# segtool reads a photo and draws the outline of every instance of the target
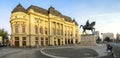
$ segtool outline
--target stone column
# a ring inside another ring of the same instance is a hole
[[[65,45],[65,38],[63,38],[63,45]]]
[[[73,39],[73,44],[75,44],[75,40],[76,41],[74,37]]]
[[[22,38],[23,37],[19,36],[19,46],[22,47]]]
[[[55,22],[55,35],[58,35],[56,33],[57,33],[56,31],[57,27],[56,29],[57,25],[56,27],[57,23]]]
[[[28,47],[30,45],[29,40],[29,36],[26,36],[26,46]]]

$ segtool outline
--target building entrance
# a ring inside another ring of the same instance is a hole
[[[14,43],[15,47],[19,47],[19,37],[15,37],[15,42]]]
[[[26,37],[23,37],[22,40],[22,45],[25,46],[26,46]]]
[[[58,39],[58,45],[60,45],[60,39]]]

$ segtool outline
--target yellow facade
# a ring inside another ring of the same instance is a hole
[[[73,18],[73,21],[70,17],[63,15],[52,7],[51,6],[48,10],[41,8],[40,7],[31,5],[31,6],[27,8],[29,9],[24,9],[19,3],[13,10],[11,14],[10,22],[11,26],[11,33],[12,45],[18,47],[22,47],[33,46],[31,47],[40,46],[47,46],[60,45],[75,44],[80,42],[80,37],[78,25],[76,21]]]

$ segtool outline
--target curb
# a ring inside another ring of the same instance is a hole
[[[54,49],[54,48],[43,48],[40,51],[44,55],[48,56],[48,57],[52,57],[52,58],[68,58],[68,57],[60,57],[60,56],[55,56],[55,55],[48,54],[43,51],[44,49]],[[74,48],[74,47],[57,47],[59,49],[59,48]],[[115,53],[113,52],[113,57],[116,58],[116,56]],[[106,55],[101,55],[101,56],[99,55],[97,57],[103,57],[103,56],[106,56],[107,54]],[[92,48],[91,49],[95,50],[97,53],[99,53],[99,51],[96,51],[97,50]],[[97,46],[104,46],[104,45],[97,45]],[[89,48],[90,48],[90,47]]]
[[[39,51],[44,55],[45,55],[49,57],[56,58],[69,58],[67,57],[62,57],[56,56],[49,54],[48,54],[42,51],[46,48],[43,48]]]

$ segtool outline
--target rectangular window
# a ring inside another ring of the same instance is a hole
[[[43,27],[40,27],[40,33],[43,34]]]
[[[68,30],[68,37],[70,33]]]
[[[38,34],[38,28],[39,27],[35,26],[35,33]]]
[[[45,40],[46,41],[46,45],[49,45],[49,42],[47,37]]]
[[[38,39],[39,41],[38,37],[35,37],[35,43],[38,44]]]
[[[67,32],[65,29],[65,37],[67,33]]]
[[[15,26],[15,33],[18,33],[18,26]]]
[[[47,28],[45,26],[45,34],[49,33],[47,32]]]
[[[22,37],[22,45],[25,46],[26,46],[26,37]]]
[[[15,37],[15,41],[19,41],[19,37]]]
[[[25,26],[22,26],[22,33],[25,33]]]
[[[63,35],[63,30],[61,30],[61,35]]]
[[[72,33],[73,33],[71,30],[71,35],[72,37]]]
[[[57,29],[57,34],[60,35],[60,29]]]
[[[77,36],[77,30],[76,32],[76,38]]]
[[[44,46],[44,40],[45,39],[41,38],[41,46]]]
[[[61,35],[63,35],[63,24],[61,24]]]
[[[76,36],[77,38],[77,33]]]
[[[53,30],[53,34],[56,35],[56,31],[54,27]]]

